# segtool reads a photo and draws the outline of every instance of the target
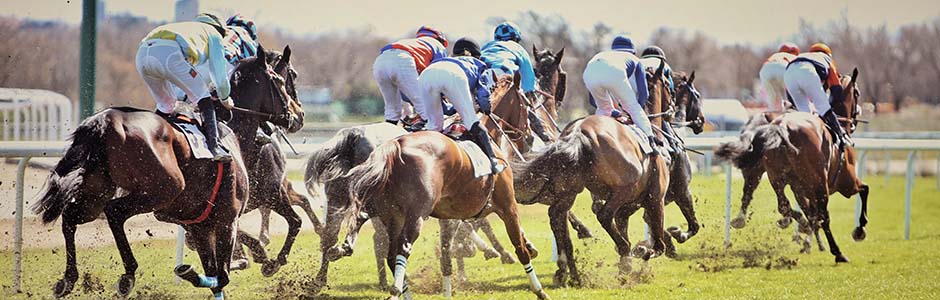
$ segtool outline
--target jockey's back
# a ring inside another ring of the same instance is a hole
[[[495,41],[495,40],[483,45],[481,52],[481,59],[491,68],[498,68],[503,70],[510,74],[519,72],[521,77],[521,83],[522,89],[526,92],[531,92],[535,90],[536,79],[532,63],[527,51],[520,44],[513,41]]]
[[[222,39],[221,34],[211,25],[199,22],[180,22],[162,25],[154,29],[146,35],[142,42],[153,39],[160,39],[174,41],[178,43],[187,61],[194,66],[204,64],[208,57],[210,43],[209,42],[210,37]],[[230,47],[223,47],[223,53],[231,51]]]
[[[432,63],[447,56],[447,50],[440,41],[432,37],[425,36],[421,37],[401,40],[388,44],[380,50],[383,52],[392,49],[399,49],[407,52],[413,57],[419,74]]]

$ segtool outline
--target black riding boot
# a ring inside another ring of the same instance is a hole
[[[551,140],[545,132],[544,124],[542,122],[536,115],[534,111],[530,110],[529,109],[528,114],[529,123],[532,129],[536,134],[539,138],[541,140],[545,143],[549,143]]]
[[[489,157],[491,164],[491,170],[494,175],[499,173],[500,169],[498,167],[498,163],[495,158],[495,153],[492,147],[491,141],[487,133],[481,126],[479,122],[475,122],[470,128],[469,132],[473,138],[473,142],[477,144],[485,154]]]
[[[263,122],[259,124],[259,127],[256,133],[255,142],[259,145],[264,145],[273,142],[273,138],[274,130],[268,122]]]
[[[211,98],[203,98],[197,103],[203,120],[203,129],[205,133],[207,145],[213,156],[212,160],[215,161],[226,162],[231,161],[232,157],[231,155],[219,146],[219,141],[218,126],[214,104]]]
[[[652,152],[650,153],[652,156],[656,156],[660,155],[659,148],[659,146],[663,144],[662,143],[655,135],[652,135],[648,136],[650,147],[651,145]]]
[[[822,115],[823,121],[829,126],[833,133],[834,139],[838,146],[840,150],[843,150],[846,143],[845,137],[845,133],[843,129],[840,125],[837,117],[833,111],[831,109]]]
[[[680,149],[679,148],[678,140],[677,142],[678,137],[674,130],[670,124],[664,120],[662,123],[662,128],[665,133],[664,136],[666,140],[670,147],[669,152],[673,154],[677,153]]]

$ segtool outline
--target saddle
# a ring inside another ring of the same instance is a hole
[[[161,113],[157,112],[157,114],[165,119],[172,127],[185,136],[194,158],[199,159],[212,159],[213,157],[206,143],[206,138],[203,130],[202,121],[191,105],[179,103],[170,115],[165,115]],[[220,141],[233,132],[225,123],[220,121],[218,128]],[[230,150],[220,143],[220,147],[224,148],[225,152]]]

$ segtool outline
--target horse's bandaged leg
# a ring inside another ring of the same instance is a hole
[[[225,299],[224,292],[220,291],[221,292],[214,293],[214,300],[223,300]]]
[[[401,255],[397,255],[394,273],[394,282],[393,280],[394,287],[391,291],[393,296],[399,295],[405,291],[404,282],[407,263],[407,258]]]
[[[471,239],[474,244],[475,245],[476,245],[478,249],[480,249],[484,251],[490,248],[486,243],[475,231],[471,231],[470,236]]]
[[[533,292],[538,292],[542,290],[542,286],[540,282],[537,277],[536,273],[534,271],[534,267],[533,267],[530,262],[529,264],[524,265],[524,269],[528,276],[530,283],[530,287]]]
[[[447,298],[451,298],[452,294],[452,275],[446,275],[448,276],[443,276],[443,296]]]
[[[218,285],[217,278],[215,277],[210,277],[202,275],[199,275],[199,283],[200,287],[213,288],[217,287]]]

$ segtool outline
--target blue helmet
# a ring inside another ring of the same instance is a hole
[[[611,47],[612,50],[624,51],[636,54],[634,46],[632,39],[624,35],[618,35],[613,41]]]
[[[511,22],[506,21],[497,25],[495,29],[494,35],[494,39],[498,41],[513,41],[517,42],[521,41],[521,33],[519,30],[517,25]]]

